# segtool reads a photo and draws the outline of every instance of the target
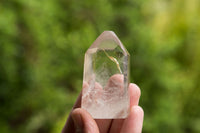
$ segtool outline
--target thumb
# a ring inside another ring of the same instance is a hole
[[[99,130],[97,125],[95,121],[87,111],[81,108],[76,108],[78,109],[73,110],[71,115],[75,125],[76,129],[76,133],[99,133]]]

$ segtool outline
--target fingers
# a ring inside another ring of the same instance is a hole
[[[95,119],[96,122],[99,128],[100,133],[108,133],[112,122],[112,119]]]
[[[131,110],[129,115],[125,120],[123,119],[113,120],[109,119],[105,120],[94,120],[88,112],[83,109],[77,108],[81,106],[81,100],[82,94],[80,94],[73,108],[75,110],[70,113],[70,114],[67,122],[62,132],[62,133],[66,133],[70,132],[71,133],[78,132],[88,132],[99,133],[100,130],[102,133],[107,132],[127,132],[127,133],[131,132],[136,133],[140,133],[142,130],[143,115],[143,111],[140,106],[136,106],[139,102],[140,92],[141,94],[139,87],[136,85],[131,83],[129,86],[130,102],[130,106]],[[114,75],[109,80],[107,86],[112,87],[117,89],[118,87],[119,95],[123,93],[123,86],[121,88],[121,85],[123,85],[123,78],[121,75]],[[93,99],[93,101],[100,96],[101,96],[101,91],[103,91],[102,86],[97,83],[95,83],[95,90],[98,90],[98,93],[94,93],[93,95],[88,97]],[[89,85],[87,82],[83,83],[83,90],[87,92],[87,89]],[[109,92],[109,88],[105,88],[105,90]],[[82,103],[84,103],[84,97],[83,99]],[[111,91],[109,94],[112,93]],[[87,97],[86,100],[88,100]],[[100,127],[100,129],[97,128]]]
[[[106,87],[104,88],[106,93],[109,93],[111,95],[119,95],[117,96],[123,95],[124,91],[124,86],[123,82],[124,84],[124,78],[123,80],[124,76],[121,74],[116,74],[112,76],[111,76],[108,81]]]
[[[73,133],[73,132],[75,129],[73,120],[71,115],[71,111],[70,113],[66,123],[65,124],[64,129],[63,127],[62,133],[69,133],[67,132]],[[81,102],[82,92],[81,92],[78,97],[73,107],[73,109],[81,107]],[[86,88],[88,85],[85,81],[83,84],[83,88]]]
[[[129,86],[130,102],[130,108],[134,106],[134,105],[138,105],[140,96],[140,89],[136,84],[130,83]],[[122,127],[125,120],[123,119],[115,119],[114,121],[113,119],[112,125],[110,129],[110,133],[116,133],[120,131]]]
[[[141,93],[140,89],[136,84],[130,83],[129,87],[130,101],[130,106],[131,110],[129,116],[125,119],[122,127],[121,132],[122,133],[126,132],[127,133],[141,133],[142,131],[143,120],[144,114],[143,110],[139,105],[138,107],[139,101],[139,100]]]
[[[141,93],[140,89],[136,84],[130,83],[129,86],[130,101],[130,107],[135,106],[133,105],[138,105],[139,101],[139,100]]]
[[[116,87],[122,89],[123,89],[123,85],[124,79],[123,80],[124,76],[121,74],[114,74],[116,75],[112,75],[109,79],[107,85],[107,86],[112,87]]]
[[[73,107],[73,109],[81,107],[82,94],[82,90],[78,97]],[[81,88],[85,89],[83,88],[88,88],[89,85],[87,84],[89,83],[83,82],[83,87]]]
[[[121,133],[140,133],[142,132],[143,118],[144,114],[143,109],[139,106],[135,106],[131,107],[131,110],[129,116],[128,115],[127,119],[124,120],[123,126],[121,130]]]
[[[85,108],[89,108],[92,104],[99,104],[95,101],[99,100],[99,98],[101,98],[103,92],[103,88],[102,88],[101,84],[100,84],[97,82],[95,82],[94,89],[93,88],[93,93],[89,92],[91,93],[87,93],[92,90],[89,90],[89,84],[85,83],[87,84],[83,87],[83,93],[82,104],[83,104]],[[95,119],[96,122],[98,127],[100,127],[99,130],[102,133],[107,133],[111,124],[111,121],[113,120],[109,119]]]
[[[75,125],[75,129],[76,133],[99,133],[99,130],[97,125],[95,121],[88,112],[83,109],[79,108],[78,108],[74,110],[71,115]]]
[[[120,132],[124,122],[124,119],[113,119],[112,124],[110,129],[110,133],[119,133]]]

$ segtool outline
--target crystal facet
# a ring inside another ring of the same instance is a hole
[[[85,54],[84,71],[81,107],[89,112],[93,118],[98,119],[113,119],[126,118],[129,113],[129,105],[130,101],[128,89],[129,75],[129,54],[123,45],[114,32],[110,31],[104,31],[95,41],[90,47]]]

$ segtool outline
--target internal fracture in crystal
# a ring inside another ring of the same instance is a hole
[[[84,71],[82,97],[81,107],[89,112],[93,118],[98,119],[113,119],[126,118],[129,113],[130,100],[129,95],[128,89],[129,77],[129,53],[115,34],[114,32],[110,31],[104,31],[95,41],[90,47],[85,54]]]

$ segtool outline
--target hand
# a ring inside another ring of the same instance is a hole
[[[68,119],[63,129],[62,133],[141,133],[142,129],[143,121],[143,117],[144,113],[142,108],[138,106],[140,94],[140,88],[136,85],[132,83],[129,85],[130,101],[130,112],[129,116],[125,119],[93,119],[89,113],[85,110],[81,108],[80,109],[81,101],[81,93],[79,96],[76,103],[75,104],[71,113],[70,114]]]

